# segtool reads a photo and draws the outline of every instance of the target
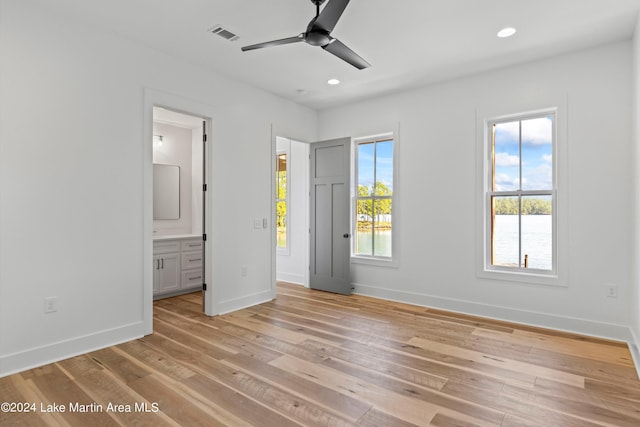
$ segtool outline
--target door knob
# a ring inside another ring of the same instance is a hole
[[[344,235],[343,233],[343,238],[349,238],[350,237],[349,233],[345,233]]]

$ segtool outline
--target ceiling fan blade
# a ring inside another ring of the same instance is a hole
[[[371,66],[371,64],[369,63],[345,45],[337,39],[333,39],[333,41],[325,46],[322,46],[323,49],[331,53],[341,59],[347,62],[360,70]]]
[[[316,19],[312,23],[311,30],[316,30],[321,29],[330,33],[334,28],[350,0],[329,0],[328,2]]]
[[[304,34],[300,34],[300,35],[293,37],[270,41],[243,47],[240,49],[243,51],[253,50],[258,49],[275,46],[294,43],[304,41]]]

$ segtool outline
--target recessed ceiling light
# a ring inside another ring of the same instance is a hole
[[[327,83],[330,85],[337,85],[341,82],[337,79],[333,78],[331,79],[329,79]]]
[[[513,36],[516,32],[517,31],[515,28],[511,27],[507,27],[502,29],[497,33],[497,35],[499,38],[507,38]]]

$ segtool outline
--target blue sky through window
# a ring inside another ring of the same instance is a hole
[[[494,191],[537,190],[549,190],[553,189],[552,166],[552,143],[553,127],[552,116],[543,117],[511,122],[499,123],[495,125],[495,174]],[[520,188],[520,166],[522,170],[522,188]],[[520,134],[522,143],[520,148]]]
[[[392,193],[393,189],[393,140],[389,140],[375,143],[364,143],[358,145],[358,185],[363,185],[371,188],[374,182],[374,161],[376,169],[375,172],[376,180],[386,186]],[[376,145],[376,150],[374,159],[374,145]]]

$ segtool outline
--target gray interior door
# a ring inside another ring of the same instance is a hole
[[[350,272],[350,137],[311,144],[310,167],[310,288],[349,295],[352,290]]]

